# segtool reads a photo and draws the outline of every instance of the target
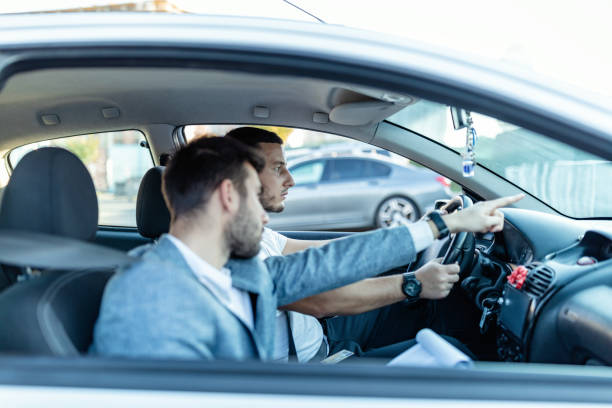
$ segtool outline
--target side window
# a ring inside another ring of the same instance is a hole
[[[82,160],[92,177],[98,198],[99,208],[99,224],[109,226],[123,226],[132,227],[136,226],[135,210],[136,206],[136,199],[140,181],[146,171],[153,166],[152,158],[148,149],[143,147],[145,138],[141,132],[134,130],[129,130],[68,137],[33,143],[16,148],[9,153],[9,163],[13,169],[22,157],[29,152],[41,147],[52,146],[64,148],[72,152]]]
[[[390,196],[399,195],[413,198],[420,205],[413,210],[406,212],[409,221],[414,221],[432,207],[436,199],[448,199],[448,180],[433,173],[426,177],[425,172],[410,172],[417,166],[404,157],[376,146],[345,137],[313,130],[254,124],[193,124],[184,127],[184,135],[188,141],[199,137],[222,136],[236,128],[246,126],[260,128],[274,133],[282,140],[287,166],[297,186],[308,186],[313,188],[288,189],[283,212],[271,214],[268,227],[278,230],[364,230],[390,226],[388,222],[383,222],[385,207],[381,205]],[[434,115],[429,122],[435,125],[438,116]],[[375,183],[385,177],[389,182]]]
[[[371,178],[380,177],[385,177],[389,175],[391,171],[391,169],[388,165],[374,161],[370,160],[365,160],[363,164],[363,177]]]
[[[353,180],[364,177],[363,167],[365,161],[357,159],[336,159],[334,160],[330,160],[327,173],[326,174],[326,181],[334,181]]]
[[[294,167],[290,168],[290,171],[296,184],[299,185],[315,183],[319,182],[323,173],[325,163],[322,159],[317,161],[312,161],[295,165]]]

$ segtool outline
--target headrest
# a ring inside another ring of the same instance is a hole
[[[155,239],[164,233],[169,232],[170,218],[170,214],[162,195],[162,175],[165,167],[159,166],[148,170],[141,180],[137,198],[136,213],[137,228],[140,234],[145,237]]]
[[[64,149],[53,147],[44,147],[26,154],[17,165],[4,192],[0,215],[0,227],[44,233],[84,240],[92,240],[97,230],[98,218],[98,204],[93,181],[84,164],[72,153]]]

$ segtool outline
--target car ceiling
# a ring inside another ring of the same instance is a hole
[[[408,105],[419,100],[415,97],[395,94],[388,91],[321,79],[217,70],[180,68],[107,67],[41,69],[17,73],[9,78],[0,92],[0,151],[37,141],[74,135],[126,129],[141,129],[147,137],[154,157],[173,149],[172,132],[178,126],[189,124],[255,124],[285,126],[315,130],[341,135],[386,148],[411,158],[455,180],[460,180],[461,156],[415,134],[406,134],[402,129],[388,130],[389,124],[380,125],[382,120]],[[474,180],[462,180],[466,187],[486,198],[521,192],[490,172],[482,170]],[[339,120],[368,122],[364,124],[343,125],[334,122],[318,123],[313,120],[314,113],[333,113],[340,110]],[[523,200],[521,207],[550,212],[550,208],[535,199]],[[58,115],[59,125],[43,125],[41,115]],[[255,106],[268,107],[270,118],[259,118],[254,115]],[[120,116],[104,119],[101,109],[117,108]],[[396,131],[403,132],[397,139]]]
[[[184,68],[138,68],[132,67],[108,68],[76,68],[48,69],[18,73],[11,77],[0,92],[0,121],[3,125],[0,135],[0,149],[7,149],[30,142],[71,135],[141,127],[154,124],[179,125],[201,123],[244,123],[286,126],[317,130],[343,135],[367,142],[371,140],[379,122],[415,100],[406,96],[393,96],[401,99],[401,104],[381,100],[390,96],[379,91],[326,80],[300,78],[285,76]],[[339,112],[345,117],[335,121],[345,123],[359,119],[356,124],[318,123],[313,120],[315,113],[329,114],[338,105],[349,108]],[[254,110],[258,105],[269,109],[269,118],[255,117]],[[117,108],[120,116],[105,119],[101,111],[107,108]],[[42,115],[57,115],[59,124],[43,125]],[[355,102],[362,103],[354,115],[351,109]]]

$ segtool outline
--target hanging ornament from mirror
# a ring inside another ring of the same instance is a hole
[[[475,129],[473,126],[473,121],[470,112],[465,111],[466,115],[466,120],[467,124],[466,129],[466,149],[464,153],[462,153],[462,173],[464,177],[473,177],[476,163],[475,158],[475,150],[474,150],[477,140],[477,134]]]

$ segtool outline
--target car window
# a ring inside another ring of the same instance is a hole
[[[296,185],[300,185],[314,183],[318,183],[321,179],[325,165],[325,161],[321,160],[304,163],[299,164],[291,168],[290,167],[290,171],[296,184]]]
[[[367,178],[372,177],[385,177],[389,175],[391,171],[391,169],[388,165],[370,160],[365,160],[363,164],[363,176]]]
[[[365,161],[357,159],[335,159],[329,161],[328,169],[325,177],[326,181],[356,180],[354,179],[364,178],[364,169]]]
[[[391,169],[388,165],[371,160],[363,159],[355,159],[339,158],[337,159],[329,159],[325,176],[323,177],[327,181],[335,181],[352,180],[366,178],[385,177],[389,175],[391,171]]]
[[[135,211],[137,194],[140,182],[145,172],[154,165],[149,151],[143,134],[135,130],[122,131],[83,135],[56,139],[38,142],[26,145],[13,149],[9,155],[9,162],[12,168],[16,166],[22,157],[29,152],[45,146],[52,146],[64,148],[72,152],[82,160],[92,177],[96,190],[99,206],[99,225],[116,226],[136,227]]]
[[[390,169],[414,168],[418,165],[403,157],[388,150],[342,136],[311,130],[276,126],[200,124],[184,126],[183,133],[187,141],[200,137],[223,136],[233,129],[244,126],[261,128],[275,133],[282,139],[287,166],[297,186],[308,184],[308,188],[287,188],[282,212],[269,212],[270,220],[268,226],[273,229],[282,231],[303,230],[365,230],[396,225],[395,212],[412,223],[431,208],[436,200],[449,198],[449,180],[433,172],[421,172],[412,177],[409,172],[394,171]],[[354,181],[388,177],[389,183],[373,183],[365,188],[355,188]],[[392,196],[396,201],[386,200]]]
[[[475,148],[476,162],[530,193],[561,213],[575,218],[608,217],[612,216],[612,191],[609,187],[609,181],[612,177],[612,162],[606,160],[556,140],[482,114],[472,113],[473,124],[478,136]],[[449,107],[438,103],[421,100],[390,117],[388,121],[409,129],[461,153],[465,152],[466,129],[454,130]]]

